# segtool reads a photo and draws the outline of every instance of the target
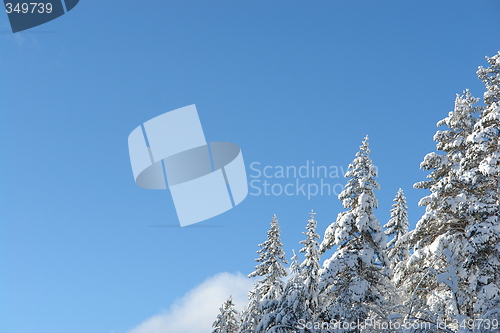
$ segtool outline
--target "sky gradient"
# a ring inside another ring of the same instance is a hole
[[[372,160],[379,170],[378,219],[386,224],[394,197],[400,186],[407,196],[412,228],[424,211],[416,203],[428,192],[411,188],[426,175],[418,166],[425,154],[434,150],[435,123],[452,111],[455,95],[468,87],[474,96],[481,98],[485,88],[475,75],[478,66],[487,66],[484,56],[493,56],[500,48],[500,3],[496,1],[260,1],[161,1],[135,2],[82,0],[71,12],[42,26],[12,35],[6,14],[0,16],[0,106],[3,119],[0,123],[2,163],[1,169],[0,268],[0,333],[125,333],[168,307],[209,278],[224,272],[247,274],[253,270],[258,244],[264,241],[273,213],[279,217],[287,257],[299,249],[310,209],[315,209],[320,235],[343,208],[334,195],[301,196],[250,195],[234,209],[192,227],[180,228],[169,191],[144,190],[134,184],[127,148],[127,136],[136,127],[159,114],[196,103],[207,141],[232,141],[241,147],[250,182],[256,177],[250,166],[302,166],[308,163],[347,169],[365,135],[369,135]],[[275,183],[318,183],[320,179],[260,179]],[[345,178],[329,178],[330,184],[345,184]]]

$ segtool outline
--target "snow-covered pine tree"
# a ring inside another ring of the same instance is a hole
[[[326,259],[320,272],[321,279],[320,288],[325,309],[321,315],[323,321],[336,320],[342,322],[362,322],[369,318],[376,319],[382,319],[387,315],[386,310],[389,306],[386,297],[391,291],[389,262],[386,253],[386,238],[381,226],[374,214],[374,210],[378,204],[373,190],[379,189],[379,185],[375,178],[378,173],[369,156],[370,151],[368,143],[368,137],[365,137],[359,151],[345,176],[349,178],[348,182],[339,196],[346,211],[339,214],[335,222],[327,228],[320,250],[324,252],[336,245],[337,249],[330,259]],[[349,328],[338,332],[359,332],[359,330]]]
[[[282,278],[288,275],[283,264],[288,264],[280,237],[280,231],[277,217],[274,214],[267,236],[267,240],[258,246],[262,248],[258,252],[259,258],[255,259],[259,264],[255,267],[255,271],[249,274],[249,278],[258,276],[264,278],[256,282],[255,293],[260,295],[260,310],[262,314],[261,319],[254,332],[265,332],[267,328],[273,325],[276,313],[275,313],[279,298],[283,292],[283,283]]]
[[[292,256],[290,264],[289,273],[290,279],[294,279],[298,281],[299,281],[301,276],[302,276],[302,268],[297,255],[296,256],[295,250],[292,249],[293,256]]]
[[[400,187],[393,201],[395,202],[390,214],[391,218],[384,226],[386,236],[393,237],[387,244],[387,253],[390,263],[390,267],[394,274],[394,279],[393,280],[396,287],[398,287],[401,276],[400,275],[400,271],[396,269],[397,265],[401,263],[400,268],[408,258],[410,254],[408,244],[404,241],[404,237],[408,234],[409,225],[408,218],[408,208],[406,204],[406,197],[405,197],[402,189]]]
[[[311,321],[306,304],[308,298],[308,294],[301,273],[301,267],[295,252],[293,252],[290,269],[290,275],[280,299],[277,307],[275,319],[271,326],[267,328],[266,332],[272,329],[272,333],[283,333],[296,332],[298,333],[311,332],[306,329],[302,329],[303,325]]]
[[[473,97],[467,89],[462,96],[456,95],[454,110],[445,118],[437,123],[437,126],[447,125],[448,130],[438,130],[434,136],[437,149],[446,153],[441,155],[434,152],[427,154],[420,166],[423,170],[432,170],[427,178],[431,180],[415,183],[414,188],[430,189],[431,194],[421,199],[419,205],[427,207],[426,212],[419,221],[412,237],[412,243],[416,244],[419,248],[433,243],[437,237],[452,229],[463,229],[470,220],[465,214],[467,205],[465,204],[467,187],[463,180],[466,169],[463,165],[466,161],[468,145],[467,138],[472,132],[477,119],[473,116],[482,109],[475,105],[479,99]]]
[[[315,218],[316,213],[311,210],[306,230],[303,234],[308,238],[299,242],[305,246],[299,251],[304,254],[305,258],[301,265],[301,278],[306,288],[307,293],[307,297],[305,301],[305,305],[308,312],[308,318],[314,321],[315,315],[318,309],[319,305],[318,289],[319,283],[320,256],[319,249],[319,245],[318,241],[320,237],[316,231],[317,225]]]
[[[462,268],[465,239],[465,228],[472,221],[469,211],[471,191],[464,180],[467,175],[466,159],[468,148],[467,138],[472,132],[477,119],[473,116],[482,109],[474,105],[479,101],[466,90],[462,96],[457,95],[454,110],[444,119],[438,122],[437,126],[446,125],[449,129],[437,131],[434,137],[437,149],[446,153],[442,155],[433,152],[426,155],[421,165],[422,170],[432,170],[427,177],[431,180],[416,183],[413,187],[429,189],[431,194],[421,199],[419,205],[426,206],[426,212],[418,222],[416,228],[406,238],[414,248],[414,252],[406,262],[405,267],[397,267],[404,278],[402,285],[405,294],[411,296],[407,303],[409,310],[406,318],[418,318],[432,322],[443,321],[464,321],[470,316],[473,300],[468,293],[468,275]]]
[[[490,66],[487,68],[479,67],[477,74],[485,85],[486,89],[484,96],[485,108],[473,131],[466,140],[471,146],[466,157],[469,171],[468,175],[469,185],[473,193],[468,208],[472,213],[475,222],[466,227],[467,246],[465,250],[465,266],[470,275],[471,292],[478,297],[473,310],[475,316],[485,319],[495,319],[500,320],[500,220],[500,194],[500,144],[499,140],[500,134],[500,51],[495,56],[486,59]]]
[[[244,333],[255,332],[256,327],[260,322],[262,318],[262,313],[260,307],[260,303],[261,299],[258,286],[256,285],[254,289],[249,292],[248,296],[249,302],[241,314],[241,324],[238,333]]]
[[[284,264],[288,264],[280,237],[280,230],[277,216],[274,215],[271,222],[269,231],[267,233],[267,240],[258,246],[262,248],[257,251],[260,257],[254,260],[259,263],[253,272],[248,275],[250,277],[263,277],[263,279],[257,282],[259,289],[259,293],[262,299],[277,299],[281,293],[283,285],[282,278],[286,276],[287,274]]]
[[[220,312],[212,326],[214,329],[211,333],[237,333],[239,328],[239,323],[237,318],[238,312],[234,309],[234,305],[231,295],[228,300],[220,307]]]

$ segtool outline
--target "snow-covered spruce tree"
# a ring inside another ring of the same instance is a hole
[[[308,238],[299,242],[305,246],[299,251],[305,254],[305,260],[300,264],[295,252],[291,262],[290,275],[279,303],[275,323],[275,332],[284,332],[288,333],[292,326],[298,332],[311,332],[306,324],[314,322],[315,315],[318,308],[318,292],[320,260],[318,240],[320,236],[316,232],[317,221],[314,218],[315,214],[312,210],[304,234]]]
[[[266,332],[266,328],[272,326],[275,319],[276,313],[275,313],[278,303],[280,297],[283,292],[283,283],[282,278],[288,275],[283,264],[288,264],[280,238],[280,231],[277,217],[274,214],[269,231],[267,233],[267,240],[258,246],[262,248],[257,252],[260,256],[256,260],[259,264],[255,267],[255,271],[249,274],[249,278],[257,276],[264,278],[256,282],[255,290],[255,294],[260,295],[260,309],[262,316],[260,321],[255,328],[255,332]]]
[[[474,301],[468,293],[469,289],[467,272],[462,267],[465,242],[465,227],[473,221],[468,209],[472,198],[470,189],[464,180],[467,174],[466,158],[469,147],[466,139],[472,132],[477,119],[473,116],[482,110],[476,106],[478,99],[471,96],[470,92],[466,90],[462,96],[457,95],[454,110],[444,119],[438,122],[437,126],[447,125],[448,129],[437,131],[434,137],[437,149],[446,153],[442,155],[433,152],[426,155],[420,166],[425,170],[432,170],[428,176],[430,180],[416,183],[415,188],[429,189],[431,194],[421,199],[419,205],[426,206],[426,212],[418,222],[416,228],[402,241],[408,241],[414,248],[414,252],[403,267],[397,267],[404,280],[401,285],[405,294],[410,296],[407,300],[408,312],[406,317],[435,323],[439,321],[464,321],[472,315],[471,310]]]
[[[260,306],[260,302],[261,298],[259,292],[259,288],[256,286],[253,290],[249,292],[248,296],[249,300],[248,304],[242,312],[241,315],[241,324],[238,333],[242,333],[255,332],[255,329],[260,322],[262,317]]]
[[[467,157],[469,173],[467,179],[472,192],[469,209],[472,213],[474,222],[466,227],[467,246],[465,250],[465,267],[470,275],[470,282],[472,291],[477,298],[473,311],[476,317],[500,320],[500,203],[500,175],[500,66],[500,51],[495,56],[486,59],[491,66],[487,68],[480,67],[476,75],[482,80],[486,88],[484,95],[485,108],[472,133],[467,137],[467,142],[471,144]]]
[[[259,287],[262,299],[277,299],[282,291],[283,283],[281,279],[287,275],[286,269],[282,264],[288,264],[280,237],[280,230],[277,216],[274,215],[271,222],[269,231],[267,233],[267,240],[258,246],[262,248],[257,251],[260,257],[254,260],[259,263],[255,268],[255,271],[249,274],[249,277],[253,277],[257,276],[264,278],[256,283]]]
[[[310,315],[307,307],[308,293],[302,277],[300,264],[296,255],[294,251],[291,262],[289,279],[285,286],[277,307],[275,319],[272,325],[268,326],[266,332],[283,333],[295,332],[299,333],[312,332],[307,329],[305,324],[311,321]]]
[[[387,253],[390,263],[390,267],[394,274],[393,282],[397,288],[401,277],[400,270],[395,268],[400,264],[403,265],[410,255],[408,245],[403,238],[407,235],[409,227],[407,207],[406,204],[406,197],[405,197],[402,189],[399,189],[393,201],[395,202],[391,211],[391,218],[384,226],[386,236],[393,237],[387,244]]]
[[[468,189],[466,184],[463,180],[467,169],[465,166],[468,147],[467,138],[472,132],[477,119],[473,116],[482,109],[475,105],[479,99],[473,97],[467,89],[462,96],[456,95],[454,110],[444,119],[438,122],[437,126],[447,126],[449,130],[438,130],[434,136],[437,150],[445,152],[441,155],[434,152],[427,154],[420,166],[423,170],[432,170],[427,178],[431,180],[415,183],[414,188],[430,189],[431,193],[420,200],[419,205],[427,207],[426,212],[419,221],[412,237],[412,243],[416,244],[419,248],[433,243],[438,236],[451,229],[463,229],[470,219],[466,214],[468,206],[466,202]]]
[[[386,238],[381,226],[374,214],[374,210],[378,205],[374,193],[374,189],[379,189],[379,185],[376,180],[377,171],[369,156],[368,136],[364,138],[359,151],[345,176],[349,178],[348,182],[339,196],[346,211],[339,214],[335,222],[327,228],[320,249],[322,253],[336,245],[337,249],[330,259],[326,259],[320,272],[321,280],[320,285],[321,297],[324,303],[324,307],[321,317],[322,321],[334,320],[346,323],[363,322],[368,319],[381,320],[386,317],[389,306],[386,296],[392,292],[391,287],[389,263],[386,253]],[[347,329],[338,329],[338,332],[360,332],[360,329]]]
[[[237,333],[239,328],[239,323],[237,317],[238,313],[234,308],[234,304],[232,301],[232,297],[228,297],[230,298],[224,303],[220,309],[220,313],[215,321],[212,326],[214,329],[211,333]]]
[[[306,288],[307,294],[305,305],[308,312],[307,317],[313,322],[319,305],[318,295],[320,260],[319,245],[318,241],[320,237],[316,230],[317,226],[317,222],[315,219],[315,213],[311,211],[306,230],[303,234],[308,238],[299,242],[305,246],[299,251],[304,254],[305,258],[301,265],[301,278]]]

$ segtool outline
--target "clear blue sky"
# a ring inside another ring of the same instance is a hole
[[[191,228],[151,227],[178,224],[169,191],[142,190],[134,184],[128,156],[127,136],[136,126],[162,113],[196,103],[207,140],[235,142],[241,146],[249,175],[251,163],[300,167],[310,160],[317,165],[348,167],[366,133],[370,136],[373,162],[380,168],[377,218],[384,224],[399,186],[407,193],[410,219],[413,226],[424,211],[416,203],[427,192],[412,189],[412,183],[423,180],[426,174],[418,169],[424,155],[434,150],[435,123],[452,110],[455,94],[468,87],[479,98],[485,89],[474,73],[479,65],[487,66],[484,56],[493,56],[500,48],[500,3],[496,1],[114,1],[83,0],[71,12],[47,24],[12,35],[6,14],[0,15],[0,73],[1,143],[0,294],[0,333],[123,333],[172,303],[208,277],[220,272],[251,272],[258,244],[264,240],[273,213],[278,215],[288,258],[299,245],[310,208],[316,210],[320,234],[343,208],[335,196],[250,196],[234,209]],[[329,179],[330,183],[345,183],[345,179]],[[285,185],[288,180],[271,180]]]

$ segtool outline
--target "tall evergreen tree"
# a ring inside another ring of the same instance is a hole
[[[462,96],[456,96],[454,111],[449,113],[448,117],[438,122],[437,126],[447,125],[448,130],[438,130],[434,136],[437,149],[446,153],[441,155],[434,152],[427,154],[420,166],[423,170],[432,170],[427,177],[431,180],[415,183],[414,188],[430,189],[431,194],[421,199],[419,205],[427,207],[426,212],[419,221],[412,238],[415,245],[419,248],[432,244],[438,237],[451,230],[463,230],[466,224],[470,222],[464,211],[467,206],[466,202],[468,189],[463,180],[467,172],[463,165],[468,149],[467,137],[471,134],[477,120],[474,116],[482,109],[475,105],[479,99],[473,97],[467,89]]]
[[[287,274],[284,264],[288,264],[280,237],[280,231],[277,217],[274,214],[267,236],[267,240],[258,246],[262,248],[256,252],[260,255],[256,260],[259,264],[255,267],[255,271],[249,274],[249,278],[257,276],[264,278],[256,282],[255,293],[261,296],[260,303],[261,319],[259,323],[255,328],[255,332],[265,332],[267,328],[273,325],[276,315],[276,309],[278,305],[278,301],[283,292],[283,283],[282,278],[286,276]]]
[[[220,313],[215,321],[212,326],[214,329],[211,333],[237,333],[239,328],[239,323],[237,317],[238,313],[234,308],[234,304],[232,301],[232,297],[228,297],[230,298],[224,303],[220,309]]]
[[[465,161],[469,151],[468,138],[471,134],[477,121],[476,115],[482,109],[474,105],[479,101],[466,90],[462,96],[457,95],[454,110],[444,119],[438,122],[437,126],[446,125],[449,129],[437,131],[434,137],[436,148],[445,154],[428,153],[421,164],[422,169],[431,171],[427,177],[431,180],[416,183],[413,187],[429,189],[431,194],[421,199],[419,205],[426,206],[426,211],[408,238],[414,250],[402,272],[405,281],[403,287],[407,295],[412,295],[408,302],[409,316],[433,322],[442,321],[451,321],[460,322],[471,317],[474,300],[469,293],[469,285],[467,273],[463,268],[465,240],[465,229],[472,221],[469,207],[474,199],[473,191],[465,179],[470,179],[469,167]]]
[[[273,329],[272,333],[288,333],[292,331],[300,333],[307,332],[311,332],[308,330],[301,329],[300,320],[306,323],[311,321],[306,303],[308,297],[308,293],[302,277],[301,266],[294,251],[290,268],[290,275],[283,292],[280,298],[276,313],[275,321],[272,327],[267,327]]]
[[[311,211],[306,230],[303,234],[308,238],[299,242],[305,246],[299,251],[304,254],[305,258],[301,265],[301,271],[300,276],[305,286],[307,293],[305,304],[308,312],[308,316],[311,320],[314,319],[316,313],[319,305],[318,295],[320,260],[319,244],[318,241],[320,237],[316,231],[317,225],[315,218],[316,213]]]
[[[262,248],[257,251],[260,257],[254,260],[259,263],[255,268],[255,271],[249,274],[249,277],[253,277],[257,276],[264,278],[257,282],[259,289],[259,293],[262,299],[274,299],[278,298],[282,290],[283,285],[282,278],[286,276],[287,274],[284,264],[288,264],[280,237],[280,230],[277,216],[274,215],[271,222],[269,231],[267,233],[267,240],[258,246]]]
[[[386,236],[393,237],[387,244],[387,254],[390,261],[390,267],[393,271],[395,279],[394,280],[396,286],[398,286],[400,278],[400,271],[396,272],[396,268],[398,264],[404,265],[410,254],[408,244],[404,241],[404,237],[407,236],[409,227],[407,207],[406,204],[406,197],[405,197],[402,189],[399,189],[393,201],[395,202],[391,211],[391,218],[384,226]]]
[[[466,140],[471,146],[466,157],[469,171],[468,175],[469,185],[473,192],[468,208],[472,213],[475,222],[467,226],[466,231],[467,246],[465,250],[466,259],[465,266],[471,276],[470,281],[472,291],[477,297],[474,309],[475,315],[485,318],[494,318],[500,321],[500,223],[499,219],[500,211],[500,175],[500,78],[500,51],[495,56],[486,59],[490,66],[487,68],[479,67],[477,74],[479,78],[485,84],[486,90],[484,94],[485,108],[473,131]]]
[[[376,180],[377,171],[369,156],[368,136],[364,138],[359,151],[345,176],[350,179],[339,196],[344,206],[347,210],[339,214],[335,222],[328,227],[323,241],[320,248],[322,253],[336,245],[337,249],[330,259],[325,261],[320,272],[322,280],[320,284],[325,305],[325,309],[322,320],[336,320],[344,322],[352,322],[363,321],[369,318],[384,317],[388,306],[385,295],[389,293],[389,263],[386,254],[386,238],[381,226],[374,214],[374,210],[378,205],[373,191],[380,188]],[[351,328],[339,331],[347,332],[360,332]]]
[[[259,289],[256,285],[255,288],[249,292],[248,296],[249,300],[248,304],[242,312],[241,317],[241,323],[240,330],[237,332],[242,333],[255,332],[255,330],[262,318],[262,312],[260,306],[261,297],[259,293]]]

